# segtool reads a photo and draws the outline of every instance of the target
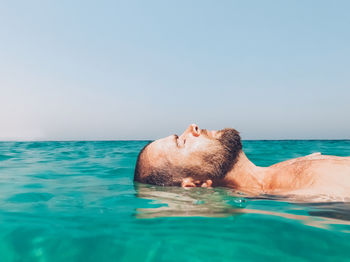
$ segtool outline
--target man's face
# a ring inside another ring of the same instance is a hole
[[[157,166],[162,164],[166,161],[175,166],[196,166],[202,164],[202,160],[201,155],[206,152],[216,149],[219,145],[217,139],[220,135],[220,132],[216,131],[208,131],[203,129],[199,129],[197,125],[192,124],[179,136],[175,134],[155,141],[150,144],[147,149],[147,155],[150,162]]]
[[[181,136],[173,135],[152,142],[147,148],[145,153],[146,161],[154,168],[165,166],[177,168],[182,173],[190,173],[195,174],[197,179],[204,179],[209,177],[216,178],[222,178],[227,172],[232,165],[237,155],[237,150],[240,150],[237,145],[241,146],[238,132],[233,129],[226,129],[219,131],[208,131],[204,129],[199,129],[197,125],[191,124]]]

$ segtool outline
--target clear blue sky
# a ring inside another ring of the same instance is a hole
[[[197,123],[201,128],[214,129],[233,127],[240,131],[243,139],[317,139],[350,138],[350,1],[260,1],[163,1],[70,1],[0,1],[0,140],[17,139],[52,140],[89,139],[153,139],[180,132],[190,123]]]

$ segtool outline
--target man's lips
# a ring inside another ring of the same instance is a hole
[[[201,132],[201,134],[203,134],[209,137],[214,138],[216,137],[217,130],[216,132],[215,130],[209,131],[205,129],[202,129]]]

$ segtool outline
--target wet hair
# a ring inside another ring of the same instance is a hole
[[[211,152],[200,152],[199,154],[203,161],[202,166],[184,166],[174,165],[165,160],[159,167],[152,166],[144,157],[146,150],[150,143],[145,146],[139,153],[136,163],[134,175],[134,181],[150,184],[164,186],[181,186],[182,179],[186,177],[192,177],[198,179],[223,179],[226,175],[234,166],[237,160],[239,154],[242,149],[241,139],[238,131],[234,129],[225,129],[221,131],[221,137],[217,140],[219,143],[219,147],[217,147]]]
[[[158,185],[165,186],[178,186],[182,183],[178,181],[173,177],[174,170],[172,170],[170,166],[164,165],[164,163],[162,167],[151,167],[149,163],[144,159],[144,155],[147,148],[151,143],[150,141],[147,145],[145,145],[138,155],[135,167],[134,176],[134,181],[140,182],[148,184]]]

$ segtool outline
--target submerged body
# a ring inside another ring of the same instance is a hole
[[[259,167],[253,164],[246,156],[243,151],[239,133],[233,129],[226,129],[219,131],[208,131],[204,129],[199,129],[197,125],[191,124],[181,136],[174,135],[155,141],[148,145],[140,152],[135,169],[135,181],[151,184],[171,186],[194,187],[206,187],[219,186],[230,187],[251,195],[267,194],[276,195],[286,195],[301,198],[320,197],[326,199],[340,201],[350,200],[350,157],[341,157],[324,155],[317,153],[281,162],[268,167]]]

